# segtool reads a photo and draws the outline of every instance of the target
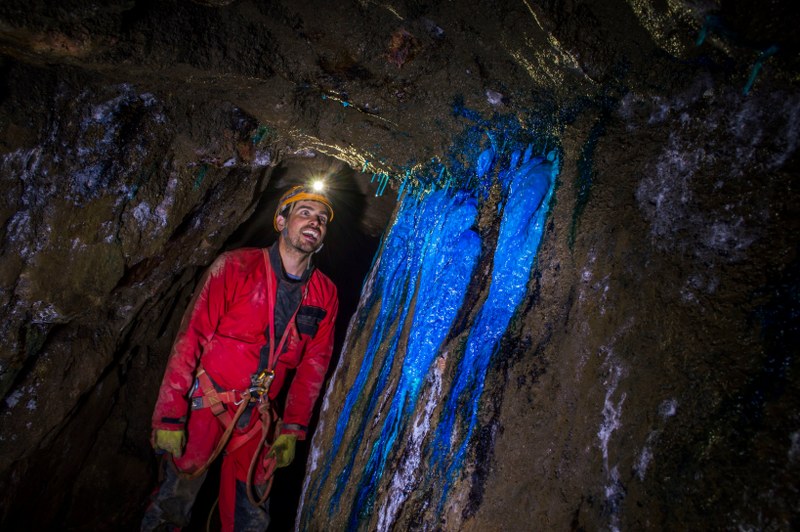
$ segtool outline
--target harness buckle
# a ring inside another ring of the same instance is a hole
[[[273,370],[265,369],[259,373],[251,375],[251,387],[249,390],[252,395],[259,397],[267,393],[275,376],[275,372]]]

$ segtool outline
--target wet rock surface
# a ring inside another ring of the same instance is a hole
[[[466,447],[465,469],[454,479],[444,508],[436,506],[437,479],[409,487],[393,518],[397,529],[791,529],[800,526],[796,477],[800,477],[800,385],[797,368],[798,316],[798,43],[791,2],[655,2],[293,3],[285,2],[11,2],[0,5],[0,299],[2,310],[0,365],[0,526],[4,529],[136,529],[157,471],[148,440],[150,414],[175,330],[200,272],[223,248],[268,244],[273,202],[284,187],[315,172],[336,175],[342,207],[319,261],[338,283],[345,311],[338,330],[339,346],[399,190],[442,189],[448,176],[431,168],[476,168],[479,149],[464,143],[476,129],[511,141],[510,123],[532,139],[546,139],[559,155],[560,170],[539,251],[524,296],[488,365],[476,428]],[[428,415],[440,420],[464,344],[490,289],[491,258],[502,217],[498,189],[471,179],[446,183],[475,193],[482,254],[464,302],[432,368],[423,368],[423,393],[443,393]],[[313,446],[324,450],[375,325],[374,315],[351,327]],[[394,479],[431,435],[399,440],[376,487],[375,511],[359,509],[357,527],[374,529]],[[346,527],[336,512],[325,510],[297,521],[312,530]],[[294,476],[285,514],[273,528],[289,528],[300,487]],[[348,514],[357,497],[352,486],[338,505]],[[364,452],[354,455],[354,471],[367,466]],[[362,449],[375,444],[375,433],[365,432]],[[385,195],[373,197],[383,178]]]

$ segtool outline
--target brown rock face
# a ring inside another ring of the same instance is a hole
[[[200,273],[224,248],[269,244],[275,199],[289,185],[322,174],[333,183],[337,216],[317,263],[339,285],[341,304],[337,358],[312,443],[301,445],[298,462],[275,482],[272,529],[542,530],[583,529],[791,529],[800,527],[796,477],[800,478],[800,402],[798,312],[798,39],[792,2],[716,2],[304,2],[45,2],[8,0],[0,5],[0,393],[0,529],[135,530],[157,476],[148,423],[175,330]],[[516,182],[504,170],[521,168],[528,143],[535,157],[549,153],[550,196],[534,200],[533,173]],[[205,522],[214,495],[197,503],[196,522]]]

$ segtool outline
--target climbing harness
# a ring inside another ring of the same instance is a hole
[[[287,325],[276,348],[274,341],[274,311],[269,314],[268,333],[269,356],[266,367],[251,375],[250,387],[242,391],[238,390],[218,391],[209,376],[201,366],[196,376],[196,385],[201,391],[202,395],[191,398],[191,409],[209,408],[222,421],[226,428],[215,449],[205,464],[192,473],[179,472],[185,479],[194,479],[205,473],[225,448],[230,453],[237,449],[255,437],[259,424],[254,424],[250,430],[241,434],[232,435],[239,420],[251,404],[255,406],[260,416],[261,438],[254,452],[247,474],[246,490],[248,498],[253,505],[261,506],[269,497],[277,460],[273,454],[268,453],[264,459],[265,475],[266,479],[263,494],[260,498],[254,491],[253,481],[262,449],[270,449],[281,429],[281,421],[269,399],[269,390],[275,376],[274,368],[289,336],[291,327]],[[267,272],[267,288],[269,301],[276,301],[276,297],[273,276],[266,250],[264,250],[264,259]],[[226,404],[231,404],[237,407],[232,417]],[[290,325],[295,321],[300,304],[289,321]],[[305,286],[301,301],[307,296]]]
[[[265,460],[266,474],[266,485],[262,499],[253,495],[253,479],[262,448],[271,447],[276,435],[280,433],[280,421],[269,400],[269,389],[275,375],[274,371],[267,369],[251,376],[251,386],[245,390],[217,391],[205,370],[201,368],[197,375],[197,382],[204,395],[192,398],[192,409],[211,408],[212,412],[227,426],[214,451],[204,465],[192,473],[180,473],[185,479],[194,479],[205,473],[218,456],[227,448],[228,452],[232,452],[251,440],[257,433],[260,425],[261,431],[261,439],[253,454],[247,477],[247,495],[252,504],[259,506],[265,502],[268,497],[275,468],[275,457],[268,455]],[[233,432],[240,418],[251,404],[255,405],[260,415],[261,423],[255,424],[249,431],[234,436]],[[225,403],[230,403],[238,407],[232,417]],[[266,441],[271,434],[270,442]]]

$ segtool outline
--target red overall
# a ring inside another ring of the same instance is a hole
[[[189,395],[201,366],[219,391],[243,391],[250,387],[252,375],[258,371],[262,348],[267,341],[279,342],[266,336],[274,320],[276,276],[274,266],[278,249],[267,250],[247,248],[226,253],[220,256],[209,269],[187,310],[167,365],[153,416],[153,429],[186,430],[187,440],[183,455],[173,461],[179,470],[191,473],[207,462],[225,429],[224,423],[208,407],[190,411]],[[284,385],[288,369],[295,369],[283,410],[282,433],[294,434],[304,440],[313,408],[321,389],[332,351],[334,326],[338,305],[336,288],[324,274],[315,269],[305,278],[300,305],[286,326],[285,338],[275,366],[275,376],[269,391],[270,401],[274,400]],[[242,444],[247,428],[235,431],[227,447],[239,446],[223,455],[219,508],[224,530],[233,530],[236,481],[246,481],[251,460],[260,439],[257,435]],[[258,468],[253,483],[259,485],[265,483],[265,470]],[[255,408],[248,425],[260,424]],[[233,404],[225,404],[232,418],[237,407]],[[198,396],[203,392],[197,388],[191,395]]]

